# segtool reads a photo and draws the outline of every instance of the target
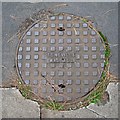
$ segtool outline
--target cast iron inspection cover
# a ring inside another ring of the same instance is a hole
[[[76,100],[86,95],[88,92],[92,90],[99,81],[102,72],[104,68],[104,61],[105,57],[104,54],[104,48],[99,36],[93,29],[90,29],[87,23],[85,23],[79,19],[75,19],[74,15],[62,13],[61,15],[48,17],[47,20],[38,22],[28,30],[22,39],[18,47],[17,54],[17,60],[18,72],[24,83],[31,86],[33,92],[42,98],[46,100],[50,98],[58,102],[62,102],[67,101],[71,102]]]

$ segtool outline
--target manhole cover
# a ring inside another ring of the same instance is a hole
[[[45,21],[41,21],[36,24],[28,30],[22,39],[18,47],[17,56],[17,61],[18,71],[21,77],[25,84],[30,85],[34,93],[46,100],[51,98],[51,99],[59,102],[70,101],[74,101],[84,96],[92,90],[98,82],[100,78],[102,72],[104,68],[104,48],[101,42],[99,35],[93,30],[88,27],[88,25],[79,19],[76,19],[75,15],[65,14],[66,13],[55,16],[50,17]]]

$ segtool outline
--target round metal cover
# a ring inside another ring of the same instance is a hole
[[[94,30],[90,29],[87,23],[85,23],[79,19],[76,19],[76,16],[68,14],[63,13],[57,16],[53,16],[49,17],[46,21],[41,21],[37,23],[28,30],[25,34],[20,43],[18,47],[17,53],[17,60],[18,72],[25,84],[30,85],[34,93],[46,100],[50,98],[58,102],[70,101],[74,101],[84,96],[95,87],[99,80],[102,72],[104,68],[104,48],[101,42],[100,38]]]

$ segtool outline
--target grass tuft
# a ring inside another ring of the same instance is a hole
[[[63,110],[64,108],[65,107],[61,104],[56,102],[50,101],[46,103],[45,106],[47,108],[54,110]]]

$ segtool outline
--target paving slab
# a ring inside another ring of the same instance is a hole
[[[92,104],[88,106],[88,109],[96,112],[102,115],[106,118],[118,118],[118,84],[110,83],[107,88],[107,90],[110,95],[110,102],[109,102],[103,106],[99,106]]]
[[[39,105],[37,104],[38,103],[24,98],[20,93],[18,89],[10,88],[3,88],[5,89],[0,89],[1,92],[2,90],[2,118],[40,118],[40,112]]]
[[[107,90],[110,95],[110,101],[106,104],[103,106],[104,105],[98,106],[95,104],[91,104],[86,108],[82,108],[77,110],[67,111],[58,111],[60,112],[56,111],[50,110],[43,108],[41,110],[42,116],[40,117],[45,118],[118,118],[118,84],[110,83],[107,88]]]

